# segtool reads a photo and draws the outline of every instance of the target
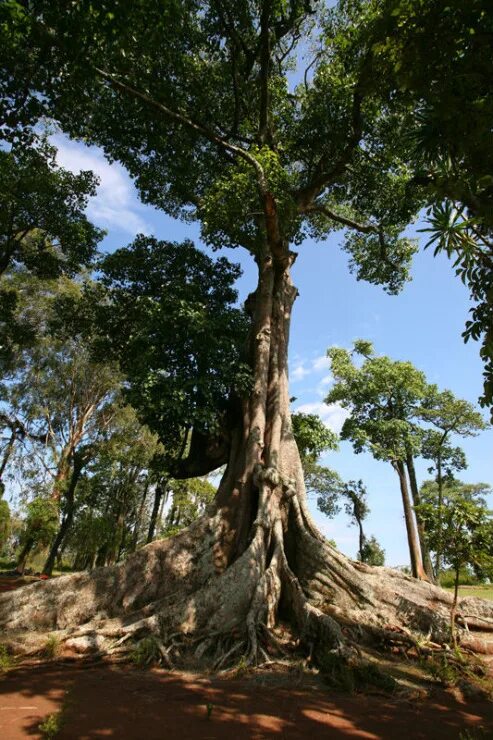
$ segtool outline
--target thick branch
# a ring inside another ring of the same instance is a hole
[[[113,87],[133,97],[141,100],[149,106],[163,114],[168,118],[194,131],[224,151],[244,159],[255,169],[260,191],[264,194],[267,190],[267,183],[263,169],[259,162],[247,151],[236,145],[229,142],[221,136],[202,124],[195,121],[184,113],[170,109],[169,107],[153,98],[148,94],[116,78],[114,74],[95,68],[96,72],[102,77]]]
[[[314,175],[310,183],[295,194],[295,199],[299,205],[300,211],[304,211],[321,193],[330,184],[344,172],[351,158],[353,152],[362,137],[363,125],[361,110],[364,97],[361,88],[361,80],[354,90],[351,119],[351,133],[339,158],[333,165],[329,171],[325,169],[327,165],[326,157],[322,157],[315,169]]]
[[[27,439],[34,441],[41,442],[42,444],[46,444],[49,438],[49,434],[47,433],[39,435],[31,433],[21,421],[16,418],[12,419],[0,412],[0,423],[9,428],[16,437],[20,439]]]
[[[269,88],[270,69],[271,63],[270,36],[270,28],[271,4],[270,0],[264,0],[261,16],[261,22],[260,41],[261,45],[260,62],[260,73],[259,77],[260,93],[259,130],[259,141],[261,145],[266,144],[269,137],[269,105],[270,101]]]
[[[382,228],[375,224],[358,222],[334,211],[329,208],[328,206],[320,204],[321,205],[312,205],[305,208],[304,212],[308,213],[312,212],[321,213],[325,215],[332,220],[344,226],[368,235],[368,233],[382,234]]]

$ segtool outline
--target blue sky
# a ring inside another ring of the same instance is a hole
[[[482,387],[482,366],[477,343],[464,344],[461,335],[470,305],[467,289],[454,275],[450,262],[443,256],[434,258],[431,251],[420,250],[414,261],[412,280],[399,296],[388,296],[381,288],[357,281],[349,272],[346,256],[339,247],[341,236],[340,232],[319,243],[308,240],[298,249],[299,256],[293,269],[293,278],[301,294],[294,305],[290,350],[291,395],[296,396],[295,408],[319,414],[330,427],[339,432],[345,414],[337,407],[328,407],[322,402],[331,381],[326,351],[332,344],[348,348],[357,337],[372,340],[377,352],[399,360],[409,360],[426,374],[428,380],[453,391],[456,396],[476,402]],[[199,227],[175,221],[153,208],[140,203],[133,184],[123,168],[117,163],[109,164],[98,150],[55,136],[53,140],[59,151],[59,162],[70,170],[91,169],[101,178],[98,194],[89,204],[88,215],[98,225],[109,231],[103,246],[108,251],[127,244],[140,232],[171,240],[191,238],[200,246]],[[349,443],[342,443],[339,452],[325,456],[322,462],[336,469],[344,479],[363,479],[368,489],[371,512],[366,523],[367,534],[374,534],[385,549],[387,565],[408,564],[408,550],[397,477],[388,463],[374,461],[369,454],[355,455]],[[493,430],[489,429],[477,437],[461,443],[468,457],[469,467],[462,475],[464,481],[493,483]],[[342,552],[354,557],[357,550],[357,534],[343,515],[331,520],[319,513],[312,501],[312,511],[321,530],[336,541]],[[244,273],[238,284],[241,300],[255,287],[256,273],[252,260],[243,250],[228,250],[227,256],[242,265]],[[427,477],[425,461],[417,461],[420,481]]]

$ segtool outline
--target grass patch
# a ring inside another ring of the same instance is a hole
[[[138,642],[130,654],[130,659],[135,665],[143,667],[161,662],[162,659],[159,642],[153,637],[145,637]]]
[[[61,731],[64,719],[63,716],[63,709],[49,715],[39,724],[38,729],[41,735],[44,740],[53,740]]]
[[[43,649],[43,656],[50,660],[54,660],[60,653],[60,649],[61,647],[59,639],[54,635],[50,635],[47,639]]]
[[[12,668],[14,662],[12,657],[9,653],[5,645],[0,645],[0,674],[6,672]]]
[[[459,586],[459,598],[471,597],[475,597],[493,601],[493,584],[485,585],[478,584],[473,586]],[[446,590],[453,592],[453,587],[446,587]]]
[[[65,695],[60,709],[46,716],[38,726],[38,730],[43,740],[53,740],[58,737],[67,719],[67,713],[69,708],[73,707],[73,699],[70,695],[70,691],[66,691]]]

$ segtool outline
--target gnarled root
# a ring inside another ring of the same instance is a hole
[[[55,637],[64,650],[81,654],[118,655],[133,652],[144,639],[154,638],[159,661],[169,668],[192,659],[220,671],[234,664],[262,664],[291,658],[297,649],[317,663],[335,658],[353,666],[358,659],[359,646],[363,644],[423,653],[440,651],[449,640],[448,625],[452,596],[439,588],[386,568],[373,568],[347,559],[310,530],[300,509],[296,518],[296,549],[286,547],[286,530],[271,501],[259,509],[252,540],[243,553],[221,573],[213,566],[218,518],[206,517],[174,538],[149,545],[118,566],[60,578],[27,586],[0,596],[1,642],[15,652],[31,654],[44,650],[48,636]],[[476,640],[472,631],[476,626],[490,628],[493,623],[493,606],[476,598],[459,601],[457,617],[461,645],[490,651],[491,643]]]

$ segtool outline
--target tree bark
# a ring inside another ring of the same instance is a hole
[[[6,446],[4,454],[2,460],[0,464],[0,483],[2,483],[4,473],[9,461],[12,454],[17,436],[16,432],[12,430],[11,436]]]
[[[24,545],[18,558],[16,569],[19,573],[23,574],[25,570],[28,558],[34,546],[34,538],[30,537],[26,540]]]
[[[151,542],[154,538],[155,532],[161,501],[164,494],[166,483],[158,483],[155,488],[154,495],[154,499],[153,506],[150,519],[148,532],[146,542],[147,544]]]
[[[421,552],[423,565],[429,581],[435,584],[435,578],[429,550],[426,539],[426,534],[424,522],[417,512],[415,511],[419,541]],[[413,503],[414,506],[419,506],[421,501],[420,498],[415,469],[412,453],[408,450],[406,458],[406,467],[408,472]]]
[[[60,526],[56,536],[52,544],[46,561],[43,568],[43,574],[51,576],[59,551],[72,525],[75,507],[75,491],[83,469],[85,462],[83,455],[75,453],[71,477],[70,482],[65,495],[65,512]]]
[[[359,518],[357,521],[359,529],[359,559],[362,560],[363,558],[363,550],[365,542],[365,538],[364,534],[362,521]]]
[[[399,460],[392,464],[398,475],[401,492],[410,556],[413,577],[424,580],[428,580],[423,566],[415,522],[409,496],[405,467],[403,462]]]
[[[144,489],[139,507],[137,512],[132,541],[131,549],[133,552],[137,548],[143,516],[146,501],[149,488],[149,480],[147,477],[145,484]]]
[[[437,514],[438,524],[438,530],[437,547],[435,555],[435,569],[438,582],[440,578],[442,552],[442,538],[443,516],[443,487],[442,464],[442,459],[441,450],[439,450],[437,460],[437,473],[438,495],[438,510]]]

